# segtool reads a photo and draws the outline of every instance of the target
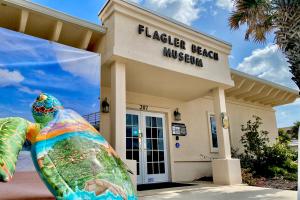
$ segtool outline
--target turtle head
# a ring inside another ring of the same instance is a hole
[[[62,104],[53,96],[45,93],[41,93],[36,99],[32,106],[32,113],[33,117],[35,120],[35,122],[41,124],[42,127],[46,126],[55,116],[59,110],[63,109]]]

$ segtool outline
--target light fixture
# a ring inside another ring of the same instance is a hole
[[[106,98],[102,101],[101,105],[102,111],[102,113],[109,113],[110,109],[110,105],[109,105],[107,97],[104,97]]]
[[[180,121],[181,119],[181,114],[178,110],[178,108],[176,108],[176,110],[174,112],[174,120],[176,121]]]

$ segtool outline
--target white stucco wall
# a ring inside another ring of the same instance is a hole
[[[148,105],[149,107],[149,112],[157,112],[164,113],[166,116],[168,150],[169,156],[170,180],[175,181],[191,181],[204,176],[212,176],[212,171],[210,158],[217,158],[219,154],[211,152],[209,134],[207,112],[213,113],[214,111],[212,98],[210,97],[199,98],[192,101],[186,102],[164,98],[130,92],[127,92],[127,109],[139,109],[139,104]],[[264,123],[262,128],[270,132],[270,140],[274,141],[277,136],[275,113],[273,109],[260,106],[231,101],[227,101],[226,105],[228,114],[230,118],[230,130],[232,146],[236,148],[241,148],[240,138],[242,134],[240,126],[246,123],[253,115],[257,115],[261,117]],[[181,113],[182,119],[181,123],[186,123],[188,135],[179,138],[180,148],[175,148],[176,138],[171,133],[171,123],[174,122],[173,117],[173,112],[177,107]],[[109,114],[101,114],[101,132],[108,141],[111,141],[110,128],[109,124],[110,120]],[[110,88],[102,88],[102,97],[106,97],[110,98]]]

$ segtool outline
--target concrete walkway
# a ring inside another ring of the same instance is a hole
[[[179,200],[296,200],[297,192],[293,191],[280,190],[263,188],[253,187],[243,185],[235,186],[218,186],[204,182],[198,182],[193,186],[155,190],[153,190],[138,192],[139,200],[167,200],[172,199]],[[0,183],[0,200],[56,200],[43,183],[36,172],[17,172],[11,182],[7,183]]]
[[[156,190],[142,191],[138,193],[139,197],[139,200],[163,200],[172,199],[190,200],[297,200],[297,192],[295,191],[281,190],[264,188],[254,187],[244,185],[228,186],[219,186],[211,184],[203,183],[199,183],[195,186],[184,187],[178,188],[173,188]]]

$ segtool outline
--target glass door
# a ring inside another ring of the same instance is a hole
[[[127,111],[126,118],[126,159],[131,160],[136,160],[137,164],[137,184],[143,184],[141,172],[141,167],[140,163],[142,162],[142,155],[141,157],[142,151],[142,134],[140,126],[141,128],[140,112],[136,111]]]
[[[166,145],[165,122],[165,117],[163,114],[155,113],[143,112],[142,116],[144,124],[143,128],[143,132],[146,133],[143,138],[143,140],[145,147],[143,154],[144,158],[143,157],[144,163],[144,183],[149,183],[166,182],[168,181],[167,150]]]
[[[169,178],[168,179],[167,152],[166,144],[165,123],[165,117],[163,114],[146,112],[136,111],[127,111],[126,120],[126,158],[132,160],[137,160],[137,184],[144,184],[160,182],[167,182]]]

